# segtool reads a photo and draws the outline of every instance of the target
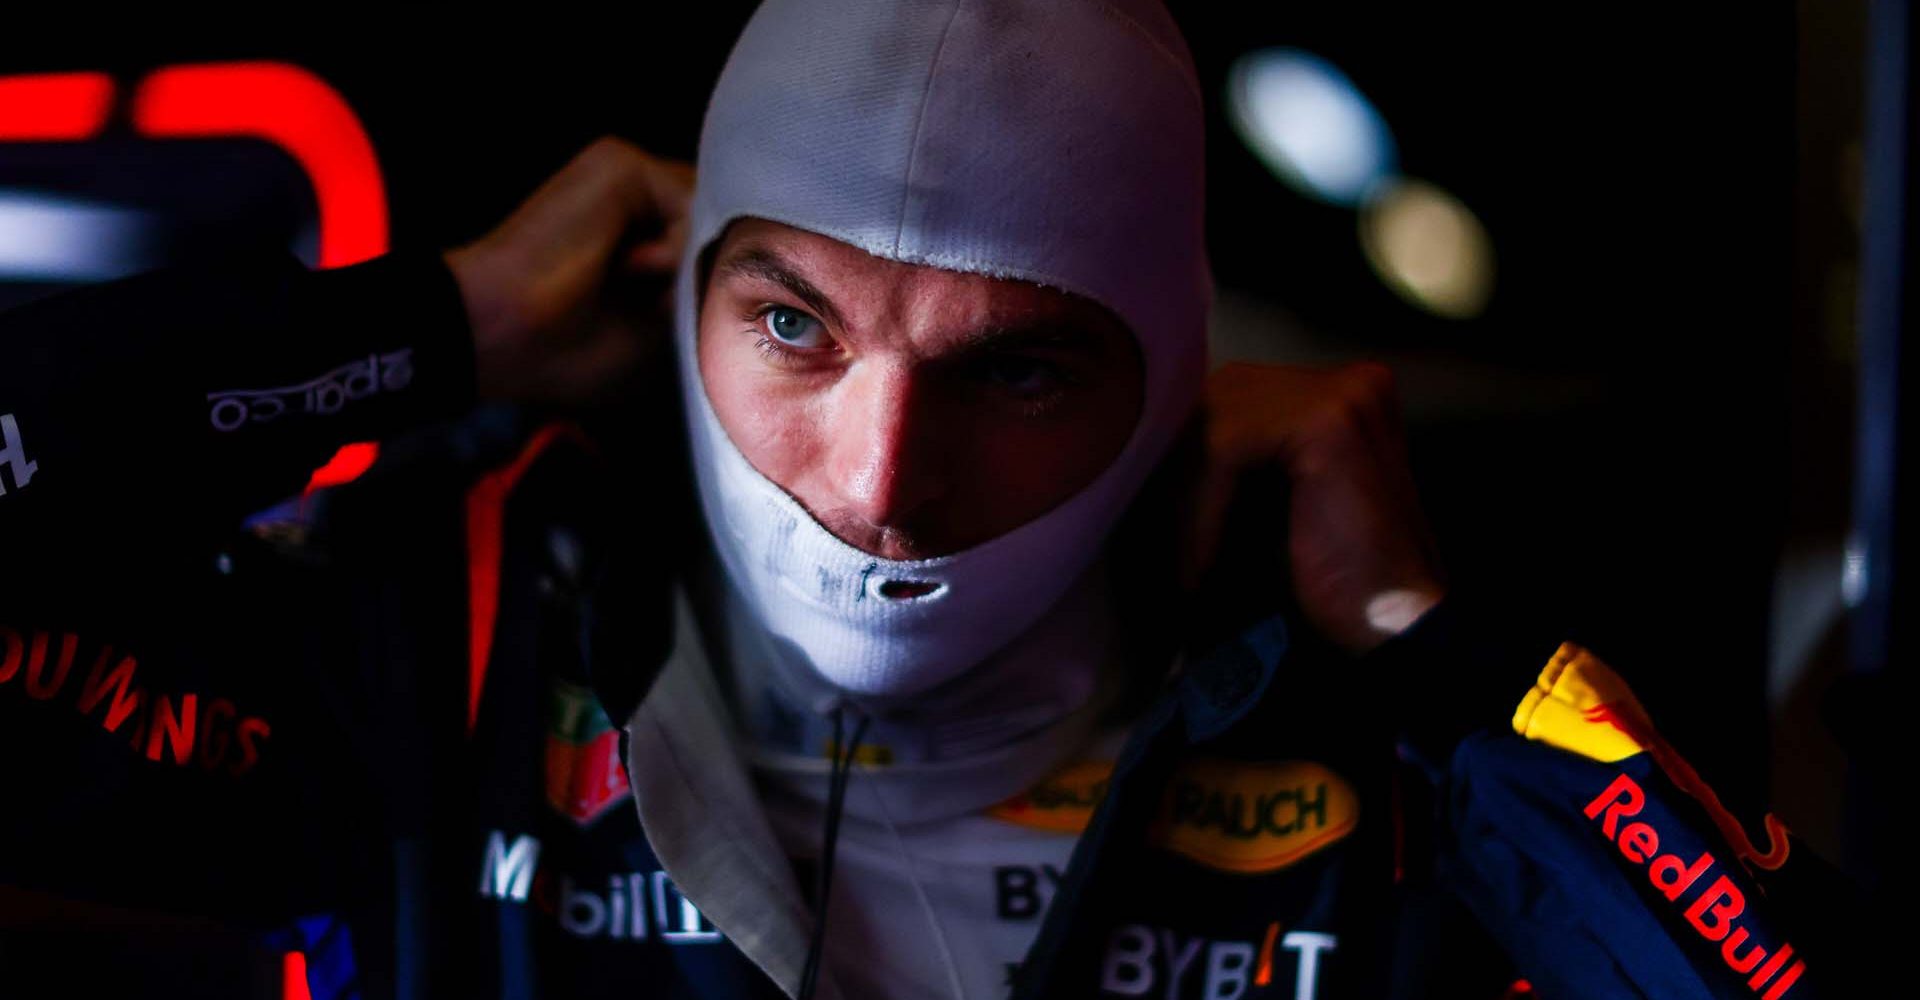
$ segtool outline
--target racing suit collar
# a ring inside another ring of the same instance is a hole
[[[645,837],[664,870],[682,892],[744,954],[791,996],[796,995],[808,951],[813,918],[790,864],[771,829],[742,761],[684,589],[677,583],[672,587],[675,613],[672,649],[651,689],[628,720],[627,771]],[[827,969],[817,996],[842,996]]]

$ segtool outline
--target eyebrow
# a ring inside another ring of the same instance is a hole
[[[972,355],[1011,350],[1041,348],[1084,352],[1090,355],[1103,354],[1103,343],[1095,333],[1073,317],[1057,317],[1016,324],[988,326],[968,335],[956,353]]]
[[[803,301],[832,325],[844,328],[846,324],[829,298],[820,289],[805,278],[784,258],[772,250],[762,247],[745,247],[731,254],[716,267],[716,275],[730,275],[765,281],[782,287]]]
[[[1034,348],[1079,351],[1092,355],[1104,354],[1103,339],[1078,316],[1066,315],[1019,323],[990,325],[970,333],[954,353],[961,356],[973,356],[998,351]],[[772,249],[761,246],[745,246],[731,253],[715,267],[715,276],[735,276],[768,282],[783,288],[803,301],[831,324],[844,328],[846,324],[829,297],[801,274],[788,260]]]

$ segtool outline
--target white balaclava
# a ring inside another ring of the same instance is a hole
[[[859,696],[908,696],[952,680],[1036,625],[1083,574],[1192,409],[1206,370],[1205,327],[1213,289],[1203,238],[1203,125],[1201,96],[1189,49],[1159,0],[766,0],[745,27],[712,93],[701,134],[690,229],[676,284],[676,345],[700,503],[726,577],[759,630],[837,689]],[[732,219],[759,217],[820,234],[889,260],[1035,282],[1090,298],[1117,314],[1137,339],[1146,370],[1143,408],[1131,436],[1113,462],[1075,495],[1002,535],[951,555],[906,562],[875,557],[831,535],[787,492],[751,466],[717,420],[698,370],[698,260]],[[934,583],[924,597],[891,597],[881,586],[895,580]]]

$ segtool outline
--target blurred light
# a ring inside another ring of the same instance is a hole
[[[1438,315],[1461,320],[1483,313],[1493,289],[1494,257],[1490,238],[1479,220],[1458,200],[1435,185],[1400,177],[1371,191],[1359,215],[1360,237],[1367,259],[1388,285],[1410,302]]]
[[[147,214],[138,210],[48,194],[0,190],[0,279],[22,281],[81,282],[108,280],[154,266],[147,253],[152,222]]]
[[[105,127],[116,88],[111,77],[99,72],[66,72],[0,76],[0,141],[79,141],[94,137]]]
[[[1864,604],[1868,591],[1869,577],[1868,553],[1864,540],[1856,532],[1847,537],[1845,548],[1841,584],[1841,591],[1844,604],[1848,609],[1857,609]]]
[[[371,140],[346,99],[324,79],[297,65],[275,62],[236,62],[167,66],[143,78],[131,100],[131,117],[137,133],[153,138],[251,137],[274,143],[301,165],[313,186],[319,217],[319,267],[344,267],[388,252],[388,210],[384,182]]]
[[[1333,203],[1351,206],[1359,202],[1369,186],[1393,173],[1395,157],[1393,139],[1381,116],[1343,73],[1323,59],[1300,50],[1277,48],[1248,53],[1237,59],[1228,74],[1226,108],[1231,121],[1244,142],[1276,174],[1308,195]]]
[[[1363,610],[1368,624],[1376,633],[1387,636],[1400,634],[1436,603],[1434,598],[1424,592],[1408,589],[1396,589],[1377,593],[1368,599]]]
[[[305,954],[296,951],[283,954],[282,974],[282,1000],[310,1000],[310,993],[307,978],[307,966]]]
[[[346,484],[353,481],[370,469],[379,457],[379,446],[377,442],[356,442],[341,446],[327,463],[313,472],[303,493],[310,494],[319,490]]]

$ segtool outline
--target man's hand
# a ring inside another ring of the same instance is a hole
[[[693,184],[692,165],[655,157],[627,141],[611,136],[596,140],[539,187],[512,215],[485,236],[443,254],[458,282],[473,326],[479,395],[487,399],[583,403],[661,350],[669,341],[672,277],[685,243]]]
[[[1439,568],[1412,481],[1391,373],[1382,365],[1363,362],[1332,371],[1231,362],[1211,373],[1204,396],[1205,466],[1194,492],[1182,554],[1182,585],[1191,591],[1222,545],[1220,536],[1228,507],[1245,472],[1274,463],[1287,473],[1290,509],[1285,513],[1292,582],[1302,610],[1326,637],[1357,654],[1364,653],[1411,624],[1443,596]]]

